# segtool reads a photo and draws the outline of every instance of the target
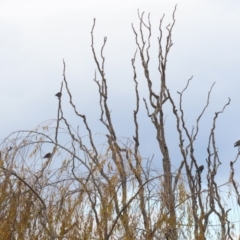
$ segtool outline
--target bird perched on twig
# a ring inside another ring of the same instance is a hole
[[[50,158],[52,154],[51,153],[47,153],[43,158]]]
[[[59,92],[56,94],[54,95],[57,96],[59,98],[61,98],[62,94],[63,93]]]
[[[196,171],[199,173],[203,173],[202,172],[204,168],[204,166],[202,165],[198,167]]]
[[[7,147],[7,152],[10,152],[12,150],[12,146],[11,145],[8,149]]]
[[[238,140],[234,145],[234,147],[237,147],[238,146],[239,148],[240,144],[240,140]]]

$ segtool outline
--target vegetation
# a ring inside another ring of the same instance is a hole
[[[169,89],[166,74],[168,56],[172,45],[172,34],[175,21],[176,7],[172,16],[172,23],[166,27],[167,37],[163,39],[163,16],[159,24],[158,53],[158,69],[160,77],[160,88],[154,90],[149,68],[152,28],[149,15],[146,21],[143,13],[138,15],[140,24],[139,30],[132,26],[137,48],[132,60],[133,79],[135,86],[136,107],[133,111],[134,133],[133,139],[117,136],[108,103],[108,83],[106,77],[104,49],[108,38],[105,38],[98,59],[94,45],[95,18],[91,33],[92,40],[91,47],[100,80],[97,79],[97,72],[94,80],[98,87],[100,114],[100,121],[106,128],[105,141],[100,147],[97,143],[97,137],[92,131],[86,116],[78,111],[73,99],[65,74],[66,65],[63,61],[63,80],[58,98],[57,120],[45,122],[33,130],[14,132],[1,142],[0,171],[0,239],[72,239],[93,240],[122,239],[126,240],[139,239],[149,240],[156,239],[237,239],[238,229],[227,203],[229,196],[238,196],[238,185],[234,179],[234,165],[238,158],[239,152],[234,162],[230,163],[230,179],[226,185],[220,187],[216,180],[218,169],[221,164],[217,149],[215,136],[217,120],[230,102],[230,98],[220,111],[216,112],[212,122],[212,126],[209,137],[205,170],[196,159],[195,143],[199,132],[199,124],[209,104],[213,84],[208,94],[206,103],[196,120],[196,125],[189,130],[186,125],[184,108],[182,102],[192,78],[188,80],[184,89],[178,92],[179,102],[174,101]],[[143,159],[139,149],[141,142],[139,135],[139,108],[140,98],[138,88],[139,84],[135,62],[139,55],[148,89],[149,97],[143,100],[148,117],[156,131],[156,139],[162,159],[158,162],[162,168],[161,172],[154,168],[152,158]],[[181,157],[177,171],[173,172],[171,153],[169,149],[170,143],[166,138],[166,104],[171,107],[175,123],[175,133],[179,142],[178,150]],[[69,105],[84,125],[88,135],[83,136],[78,128],[73,128],[62,107],[62,93],[65,89],[69,98]],[[202,185],[202,172],[207,173],[207,185]],[[49,155],[45,150],[47,146],[52,149]],[[223,193],[223,187],[227,194]]]

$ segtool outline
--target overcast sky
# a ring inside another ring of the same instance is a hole
[[[106,75],[109,85],[109,102],[118,136],[132,137],[133,133],[132,112],[135,106],[134,95],[134,85],[132,79],[131,59],[136,49],[131,23],[138,29],[139,24],[136,10],[145,11],[146,15],[150,12],[152,25],[151,76],[156,84],[159,76],[156,69],[157,49],[158,24],[161,17],[165,13],[164,27],[171,22],[171,17],[175,4],[178,3],[176,15],[176,24],[173,31],[173,39],[174,45],[169,56],[167,75],[168,85],[172,93],[183,89],[188,78],[194,77],[184,101],[187,122],[189,129],[194,124],[206,101],[207,94],[213,82],[216,82],[212,93],[210,106],[200,125],[201,133],[198,140],[199,163],[205,164],[207,140],[209,131],[214,113],[221,110],[224,104],[231,98],[231,104],[220,117],[217,126],[217,143],[223,167],[229,167],[229,161],[234,159],[238,150],[233,148],[234,142],[240,138],[239,122],[240,118],[240,75],[239,71],[240,57],[240,2],[215,0],[211,1],[130,0],[115,1],[43,0],[10,0],[6,1],[0,0],[0,84],[1,88],[0,103],[1,114],[0,119],[0,138],[2,139],[15,130],[32,129],[43,121],[56,118],[57,106],[57,100],[53,95],[59,91],[62,79],[63,58],[67,66],[66,75],[77,106],[79,111],[87,116],[91,126],[95,132],[107,133],[104,128],[99,129],[98,91],[93,79],[96,67],[93,60],[91,49],[91,38],[90,33],[94,18],[96,18],[95,37],[96,50],[99,51],[104,37],[108,37],[107,43],[104,53],[106,60]],[[143,105],[142,98],[148,96],[146,85],[142,73],[141,65],[137,64],[141,98],[141,110],[140,114],[142,147],[145,158],[151,156],[156,148],[154,128],[147,116]],[[68,97],[64,94],[62,100],[70,117],[72,112],[68,106]],[[225,177],[221,182],[227,182],[229,173],[224,171]],[[167,138],[177,144],[170,132]],[[181,160],[177,158],[174,162],[176,168]],[[171,116],[171,108],[165,112]],[[73,127],[79,124],[73,120]]]

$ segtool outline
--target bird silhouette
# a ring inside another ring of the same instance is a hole
[[[204,168],[204,166],[202,165],[198,167],[196,171],[199,173],[203,173],[202,172]]]
[[[43,158],[50,158],[52,154],[51,153],[47,153]]]
[[[59,92],[56,94],[54,95],[57,96],[59,98],[63,95],[61,94],[63,93]]]
[[[7,147],[7,152],[10,152],[12,150],[12,146],[11,145],[8,149]]]
[[[238,140],[234,145],[234,147],[240,146],[240,140]]]

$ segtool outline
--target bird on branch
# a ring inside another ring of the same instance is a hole
[[[47,153],[43,158],[50,158],[52,154],[51,153]]]
[[[204,166],[202,165],[198,167],[196,171],[199,173],[203,173],[202,172],[204,168]]]
[[[234,147],[237,147],[238,146],[239,148],[240,144],[240,140],[238,140],[234,145]]]
[[[59,92],[56,94],[54,95],[57,96],[59,98],[63,95],[61,94],[63,93]]]
[[[11,145],[8,149],[7,147],[7,152],[10,152],[12,150],[12,146]]]

